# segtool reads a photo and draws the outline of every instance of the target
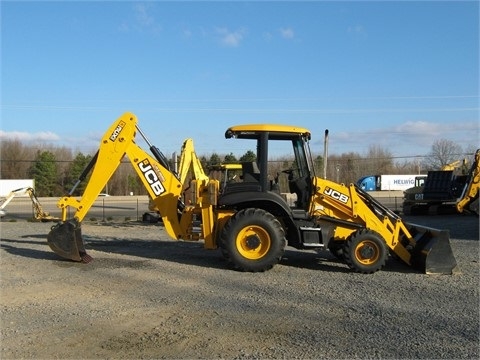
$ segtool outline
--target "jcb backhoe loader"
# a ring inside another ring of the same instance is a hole
[[[160,213],[167,233],[171,238],[181,240],[203,240],[205,249],[219,248],[233,269],[251,272],[266,271],[279,262],[287,244],[298,249],[329,249],[353,270],[362,273],[373,273],[385,265],[389,253],[425,273],[451,274],[456,266],[447,230],[438,230],[404,223],[401,218],[353,184],[343,185],[315,176],[309,148],[310,132],[303,128],[281,125],[245,125],[229,127],[225,134],[226,138],[251,139],[256,140],[257,162],[242,163],[242,182],[228,183],[220,193],[218,181],[202,177],[192,180],[190,188],[190,202],[184,202],[182,198],[182,182],[171,169],[164,155],[150,143],[138,126],[136,115],[125,113],[111,125],[102,138],[99,149],[89,165],[85,169],[77,184],[92,170],[91,177],[80,200],[68,195],[57,201],[62,213],[62,222],[53,226],[48,236],[48,243],[52,250],[62,257],[76,261],[90,262],[91,258],[85,251],[81,233],[81,223],[94,201],[125,156],[129,159]],[[292,147],[295,158],[293,167],[283,170],[288,177],[289,191],[296,194],[296,203],[291,207],[279,193],[277,185],[268,178],[268,156],[269,142],[287,141]],[[146,140],[152,154],[147,153],[134,142],[137,131]],[[76,209],[73,218],[66,218],[70,207]]]

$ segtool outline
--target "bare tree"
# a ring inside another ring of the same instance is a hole
[[[14,140],[2,140],[0,150],[1,155],[0,168],[0,174],[2,179],[23,179],[28,178],[28,171],[36,155],[35,150],[31,147],[26,146],[16,139]]]
[[[378,145],[370,145],[366,156],[368,160],[365,164],[365,168],[368,168],[371,174],[388,174],[392,173],[393,169],[393,157],[390,151]]]
[[[462,147],[456,143],[450,140],[444,139],[438,139],[433,142],[429,156],[425,160],[425,164],[427,169],[432,170],[440,170],[446,165],[458,160],[461,160],[463,156],[462,151]]]
[[[351,152],[338,155],[331,155],[328,160],[327,167],[327,178],[334,181],[347,184],[355,182],[362,174],[360,170],[363,167],[359,164],[364,164],[365,160],[357,153]]]
[[[416,159],[413,161],[409,161],[405,160],[400,162],[400,161],[396,162],[394,166],[394,170],[395,174],[421,174],[421,169],[420,162]]]
[[[470,144],[465,147],[464,151],[467,156],[474,156],[476,152],[477,148],[478,150],[480,146],[479,145],[475,146],[472,144]]]

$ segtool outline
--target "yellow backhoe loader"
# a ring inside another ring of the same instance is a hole
[[[309,145],[311,134],[307,129],[294,126],[264,124],[232,126],[226,130],[225,138],[250,139],[256,142],[257,162],[242,162],[242,182],[228,182],[220,193],[219,181],[201,176],[192,179],[189,189],[190,201],[184,202],[182,196],[183,184],[159,149],[152,145],[140,129],[135,114],[125,113],[112,124],[101,140],[99,149],[83,172],[77,184],[91,172],[90,179],[80,200],[71,196],[76,186],[58,201],[62,220],[51,228],[47,241],[51,249],[61,257],[81,262],[88,262],[92,259],[86,252],[81,235],[81,223],[97,197],[124,157],[128,158],[143,183],[161,215],[166,232],[173,239],[188,241],[203,240],[205,249],[220,249],[232,268],[240,271],[259,272],[268,270],[281,260],[287,244],[297,249],[329,249],[355,272],[372,273],[383,268],[389,254],[424,273],[452,274],[456,263],[450,244],[448,230],[440,230],[404,223],[400,217],[353,184],[348,185],[340,184],[315,176]],[[289,191],[296,194],[295,206],[289,206],[268,174],[268,152],[270,142],[286,141],[292,149],[294,157],[293,166],[283,171],[288,178]],[[136,144],[135,137],[138,132],[149,146],[150,154]],[[73,218],[67,218],[70,208],[74,209]]]

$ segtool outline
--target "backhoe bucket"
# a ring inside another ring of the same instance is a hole
[[[451,275],[457,264],[450,245],[450,238],[448,230],[439,230],[416,225],[408,224],[407,227],[412,235],[416,243],[411,252],[411,263],[413,267],[427,274],[446,274]]]
[[[75,261],[87,263],[93,260],[86,252],[83,242],[80,225],[74,220],[68,220],[68,221],[54,225],[47,237],[47,243],[54,252],[61,257]]]

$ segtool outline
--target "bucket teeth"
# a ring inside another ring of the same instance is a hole
[[[82,255],[81,253],[81,261],[84,263],[89,263],[93,261],[93,258],[89,255],[87,253],[83,253]]]

